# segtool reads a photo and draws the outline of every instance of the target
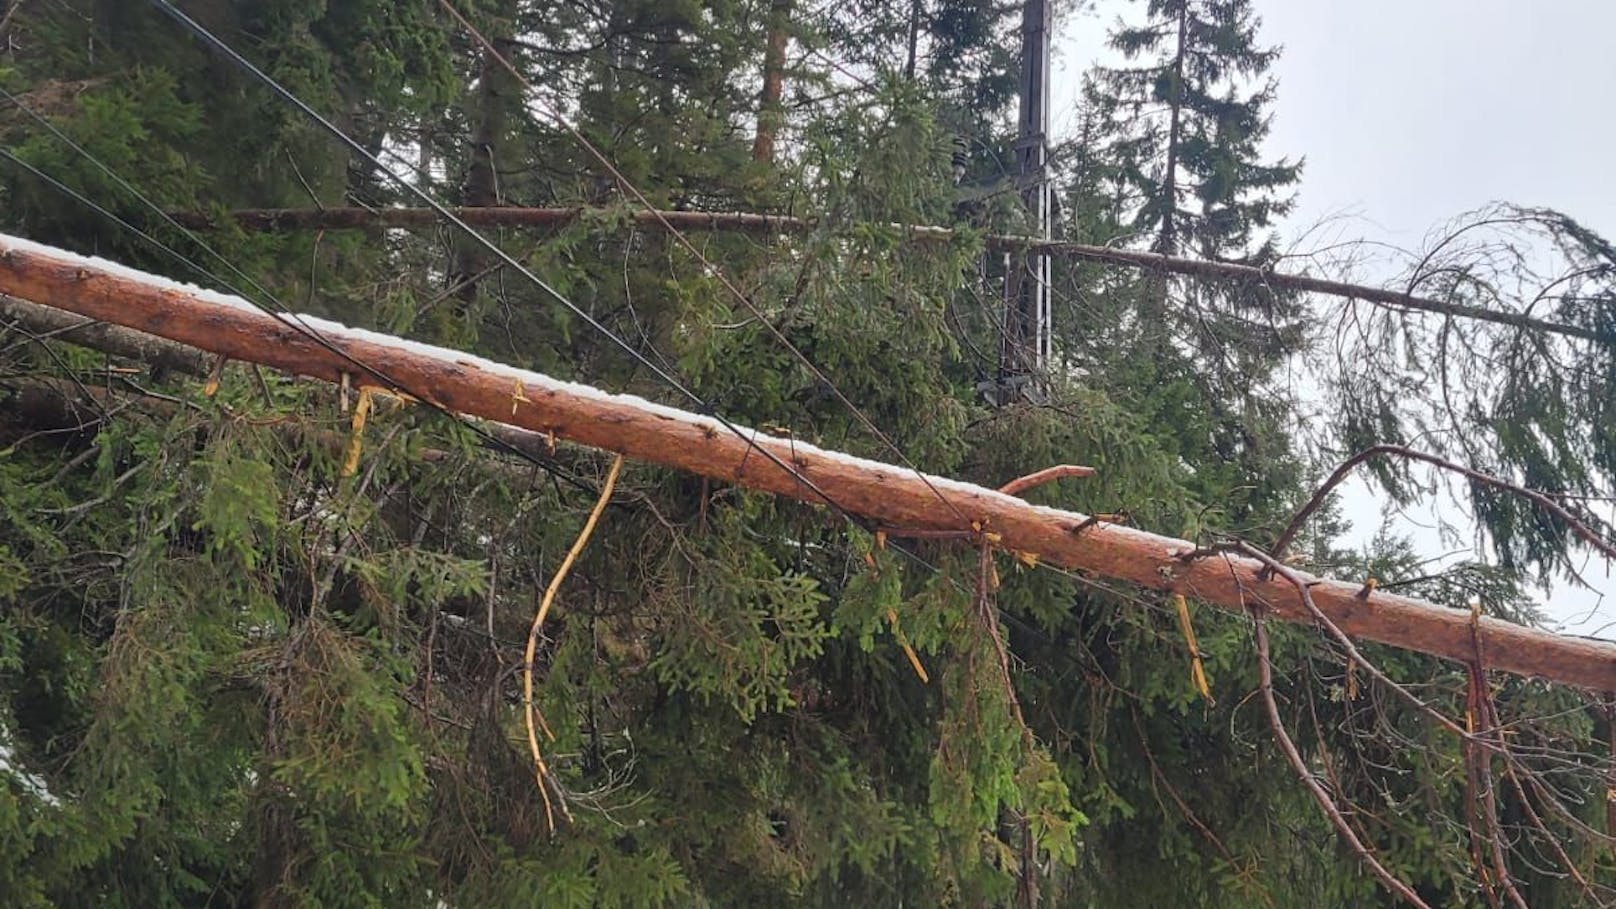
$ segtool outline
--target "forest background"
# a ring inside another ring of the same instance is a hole
[[[1277,225],[1289,248],[1303,254],[1343,241],[1374,239],[1411,252],[1444,233],[1455,216],[1503,199],[1528,202],[1570,212],[1607,236],[1616,232],[1616,175],[1600,165],[1600,150],[1611,138],[1609,124],[1591,112],[1616,101],[1616,64],[1604,53],[1599,34],[1616,26],[1616,11],[1604,4],[1571,0],[1549,4],[1530,15],[1508,0],[1437,0],[1412,6],[1378,0],[1353,7],[1275,4],[1262,7],[1264,39],[1285,49],[1272,69],[1283,88],[1266,146],[1274,156],[1307,156],[1307,170],[1296,208]],[[1460,503],[1447,496],[1406,507],[1391,505],[1370,486],[1354,479],[1343,487],[1343,519],[1351,525],[1347,539],[1368,542],[1390,517],[1392,531],[1410,538],[1421,552],[1460,561],[1475,557],[1475,536],[1443,537],[1438,523],[1472,526]],[[1068,134],[1084,70],[1114,54],[1105,43],[1110,24],[1134,6],[1125,0],[1093,3],[1057,25],[1054,87],[1055,133]],[[1610,635],[1613,580],[1602,573],[1594,588],[1566,584],[1538,597],[1551,624],[1577,634]],[[1368,256],[1354,271],[1372,282],[1393,278],[1396,269],[1384,257]],[[1582,24],[1572,31],[1557,26],[1568,21]]]
[[[605,482],[608,459],[577,448],[502,450],[447,415],[384,404],[356,426],[351,396],[240,366],[129,362],[8,322],[0,359],[7,404],[0,419],[0,897],[20,906],[1389,905],[1388,877],[1414,905],[1582,905],[1610,898],[1615,881],[1605,809],[1612,723],[1599,696],[1376,646],[1354,656],[1316,629],[1262,624],[946,541],[885,541],[835,513],[631,464],[544,629],[534,663],[549,769],[538,781],[523,730],[524,649],[534,608]],[[981,235],[1027,228],[1004,164],[1013,157],[1019,8],[943,0],[446,2],[199,0],[179,5],[363,148],[358,155],[150,2],[13,0],[0,15],[6,230],[298,310],[684,406],[672,376],[706,409],[827,446],[994,486],[1057,462],[1098,468],[1028,496],[1199,542],[1272,544],[1331,467],[1369,443],[1405,444],[1552,494],[1599,538],[1616,468],[1616,252],[1577,214],[1500,203],[1402,256],[1355,243],[1304,263],[1327,273],[1353,259],[1388,282],[1486,311],[1523,311],[1577,328],[1581,339],[1146,272],[1060,264],[1048,402],[990,409],[977,390],[997,369],[999,265]],[[1280,233],[1319,150],[1271,146],[1282,56],[1246,0],[1158,0],[1124,7],[1108,65],[1088,72],[1052,153],[1063,237],[1183,256],[1298,267]],[[1345,546],[1338,513],[1315,518],[1292,553],[1313,569],[1524,622],[1589,564],[1571,524],[1493,486],[1447,486],[1474,518],[1475,558],[1447,563],[1395,536]],[[552,289],[538,287],[446,223],[424,230],[247,230],[231,210],[409,204],[405,184],[454,205],[590,207],[589,214],[542,231],[487,231]],[[644,202],[667,209],[812,215],[815,229],[791,237],[646,231],[627,215]],[[1444,494],[1431,472],[1377,461],[1369,481],[1402,504]],[[956,226],[949,243],[912,244],[894,223]]]

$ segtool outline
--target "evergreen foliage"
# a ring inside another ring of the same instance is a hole
[[[1147,57],[1140,65],[1099,70],[1089,88],[1090,100],[1115,134],[1109,148],[1116,161],[1117,196],[1135,209],[1130,228],[1152,238],[1152,248],[1163,253],[1193,252],[1205,258],[1251,255],[1264,239],[1258,234],[1289,209],[1290,200],[1280,195],[1299,180],[1301,165],[1285,161],[1268,164],[1259,161],[1261,140],[1267,135],[1276,85],[1267,74],[1279,51],[1258,45],[1258,21],[1248,0],[1150,0],[1145,22],[1113,31],[1110,45],[1130,60]]]
[[[352,396],[231,364],[217,384],[13,331],[0,336],[0,896],[4,906],[557,907],[936,905],[1184,906],[1363,905],[1386,898],[1288,772],[1258,708],[1249,621],[1202,608],[1193,612],[1214,699],[1196,694],[1173,608],[1162,598],[994,555],[957,541],[880,540],[838,514],[632,464],[546,626],[536,667],[550,763],[574,818],[551,833],[522,730],[520,664],[533,609],[593,502],[603,459],[568,447],[515,459],[446,416],[381,400],[362,431],[358,470],[344,471]],[[749,155],[770,1],[456,2],[565,118],[555,123],[430,1],[198,0],[189,11],[436,198],[473,204],[600,205],[607,211],[548,232],[497,236],[503,248],[730,418],[887,461],[896,456],[684,246],[623,226],[624,194],[563,128],[574,125],[658,206],[823,213],[815,232],[768,245],[746,235],[702,235],[702,253],[919,468],[995,486],[1050,463],[1089,463],[1099,475],[1032,491],[1030,498],[1208,542],[1233,534],[1267,544],[1308,489],[1304,454],[1282,431],[1282,403],[1229,384],[1238,372],[1260,385],[1294,348],[1294,301],[1262,300],[1281,329],[1209,380],[1203,345],[1175,342],[1138,355],[1159,286],[1084,269],[1063,275],[1062,369],[1047,407],[986,408],[973,389],[997,343],[971,225],[952,243],[910,247],[891,223],[947,223],[958,209],[950,158],[958,132],[978,136],[976,168],[1009,143],[1014,7],[931,0],[859,3],[794,21],[785,136],[773,163]],[[0,183],[4,229],[301,310],[676,404],[686,403],[557,303],[448,231],[208,236],[220,253],[275,295],[258,292],[37,124],[13,112],[0,118],[6,150],[154,234],[194,261],[188,267],[9,164]],[[139,2],[21,3],[7,17],[0,83],[165,209],[399,203],[401,189]],[[1117,46],[1155,55],[1184,23],[1183,59],[1096,82],[1086,137],[1063,191],[1071,231],[1084,238],[1143,228],[1208,254],[1262,260],[1297,167],[1256,161],[1274,94],[1247,3],[1163,0]],[[1475,905],[1458,741],[1350,668],[1313,628],[1275,629],[1284,720],[1345,801],[1367,807],[1373,848],[1435,905]],[[1548,819],[1556,832],[1601,822],[1596,753],[1610,728],[1571,692],[1511,679],[1493,691],[1526,756],[1580,816]],[[1567,484],[1613,472],[1607,372],[1550,403],[1517,394],[1498,418],[1500,462],[1544,465],[1527,479]],[[1521,541],[1516,557],[1408,585],[1434,601],[1527,619],[1519,569],[1565,552]],[[1405,579],[1423,571],[1404,543],[1340,553],[1328,521],[1309,536],[1310,555],[1327,569]],[[1465,673],[1435,660],[1369,647],[1376,665],[1462,716]],[[1165,102],[1184,131],[1168,165],[1159,130],[1121,134],[1120,113]],[[1505,791],[1516,868],[1556,865]],[[1582,892],[1551,873],[1521,875],[1533,905],[1576,905]],[[1348,430],[1375,437],[1399,418],[1364,386]],[[1582,867],[1611,882],[1609,851],[1567,836]],[[1586,294],[1562,305],[1610,331],[1609,299]],[[1596,239],[1558,220],[1557,235],[1611,261]],[[854,88],[826,60],[871,76]]]

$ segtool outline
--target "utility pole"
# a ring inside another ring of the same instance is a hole
[[[1050,362],[1051,319],[1050,296],[1050,256],[1042,250],[1023,250],[1006,253],[1004,327],[995,404],[1004,405],[1021,398],[1040,403],[1045,397],[1044,379]],[[1022,28],[1022,73],[1017,146],[1017,189],[1032,220],[1031,233],[1040,240],[1051,239],[1052,201],[1048,167],[1050,49],[1052,30],[1052,0],[1024,0]]]

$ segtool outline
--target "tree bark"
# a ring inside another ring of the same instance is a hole
[[[1078,513],[1040,507],[996,491],[743,430],[736,434],[713,419],[495,364],[457,351],[421,345],[303,317],[284,321],[238,300],[192,289],[19,239],[0,236],[0,293],[151,333],[236,359],[328,381],[354,376],[358,382],[398,390],[460,414],[479,416],[653,463],[815,504],[831,500],[839,510],[897,530],[970,532],[958,515],[965,514],[1004,547],[1070,569],[1152,589],[1177,592],[1240,614],[1254,608],[1287,621],[1311,623],[1311,614],[1290,580],[1270,576],[1260,561],[1231,554],[1201,555],[1186,541],[1105,523]],[[1616,690],[1616,643],[1553,634],[1487,617],[1473,626],[1470,614],[1344,582],[1304,577],[1316,605],[1346,634],[1464,662],[1474,660],[1479,637],[1490,668],[1601,691]]]
[[[763,80],[755,139],[752,152],[755,161],[772,162],[778,133],[784,118],[782,99],[789,24],[792,6],[791,0],[771,0],[763,69]]]
[[[1175,256],[1178,247],[1177,218],[1178,185],[1177,178],[1181,148],[1184,89],[1184,62],[1189,0],[1179,0],[1175,53],[1172,63],[1172,80],[1169,86],[1169,125],[1161,193],[1161,223],[1153,251],[1164,256]],[[1150,328],[1144,340],[1146,358],[1159,364],[1171,343],[1171,332],[1167,318],[1170,308],[1171,283],[1165,270],[1148,274],[1145,290],[1140,303],[1140,324]]]
[[[499,58],[510,60],[514,47],[510,34],[514,17],[500,19],[499,30],[489,39],[493,49],[482,52],[473,114],[475,120],[470,161],[461,193],[461,205],[472,208],[488,208],[502,204],[499,167],[509,129],[510,110],[521,97],[521,88]],[[449,286],[459,286],[456,295],[461,313],[469,310],[477,297],[478,276],[485,274],[493,263],[484,248],[466,238],[457,240],[455,262],[449,277]],[[514,13],[514,8],[504,11]]]
[[[906,80],[913,81],[917,71],[919,39],[924,0],[911,0],[907,32],[907,49],[904,73]]]
[[[43,338],[63,341],[178,374],[200,377],[208,375],[217,357],[204,350],[143,331],[86,318],[71,312],[0,294],[0,328],[18,329]],[[489,423],[480,427],[495,450],[513,450],[528,458],[547,464],[554,460],[553,441],[549,436],[501,423]],[[70,388],[57,388],[44,380],[37,380],[29,387],[27,401],[62,401],[61,408],[79,408],[92,403],[74,397],[66,392],[80,393],[96,389],[75,385]],[[428,449],[421,453],[426,460],[443,460],[449,456],[446,452]]]

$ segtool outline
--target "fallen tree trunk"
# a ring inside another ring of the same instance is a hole
[[[201,377],[207,375],[215,356],[202,349],[142,331],[88,318],[73,312],[29,302],[12,296],[0,295],[0,328],[19,329],[39,338],[61,340],[178,373]],[[504,448],[548,467],[555,461],[550,436],[502,423],[479,421],[478,425],[495,449]],[[53,384],[27,389],[28,400],[43,394],[39,400],[60,400],[60,407],[78,408],[89,404]],[[450,456],[446,451],[428,449],[421,453],[427,460],[441,460]],[[74,386],[73,391],[95,391]]]
[[[1025,249],[1098,264],[1194,277],[1261,285],[1279,289],[1360,300],[1377,305],[1476,320],[1593,341],[1605,341],[1594,329],[1538,318],[1525,313],[1490,309],[1363,285],[1275,271],[1240,263],[1193,259],[1086,244],[1011,235],[989,235],[983,240],[993,250]],[[473,227],[557,227],[592,217],[608,224],[620,220],[648,230],[721,231],[764,235],[803,233],[818,227],[817,219],[741,212],[717,212],[498,207],[450,209],[456,216]],[[329,208],[325,209],[259,209],[235,211],[221,217],[187,211],[171,215],[182,225],[197,229],[216,229],[226,222],[250,231],[428,228],[442,223],[436,212],[426,208]],[[916,241],[948,242],[958,236],[954,230],[937,225],[885,225]]]
[[[1268,577],[1261,562],[1227,553],[1192,557],[1195,547],[1186,541],[1092,520],[1083,514],[1040,507],[998,492],[747,430],[735,434],[713,419],[498,364],[477,357],[306,317],[276,318],[241,300],[9,237],[0,236],[0,293],[147,332],[235,359],[333,382],[352,381],[399,390],[447,409],[818,505],[827,495],[840,509],[888,527],[926,531],[963,531],[961,513],[998,536],[1003,546],[1064,567],[1157,590],[1178,592],[1237,613],[1260,607],[1275,617],[1308,624],[1312,619],[1290,580]],[[1562,636],[1490,618],[1473,627],[1470,613],[1337,581],[1307,578],[1315,604],[1348,635],[1466,662],[1475,659],[1478,637],[1489,668],[1602,691],[1616,690],[1616,643]]]
[[[209,355],[194,347],[177,344],[152,335],[93,320],[71,312],[44,306],[9,296],[0,296],[0,328],[17,328],[33,336],[54,338],[95,348],[118,356],[142,361],[156,367],[186,374],[205,374],[209,367]]]
[[[646,229],[660,229],[663,221],[682,231],[724,231],[766,234],[806,232],[816,224],[811,219],[739,212],[721,213],[673,210],[656,212],[570,207],[536,208],[504,206],[486,207],[449,207],[454,216],[474,227],[542,228],[563,226],[587,219],[609,224],[623,220]],[[313,230],[352,230],[417,229],[435,227],[443,223],[438,213],[429,208],[388,208],[330,207],[322,209],[255,209],[232,211],[221,216],[195,212],[170,213],[177,223],[190,229],[213,230],[229,224],[251,232],[283,232]]]

